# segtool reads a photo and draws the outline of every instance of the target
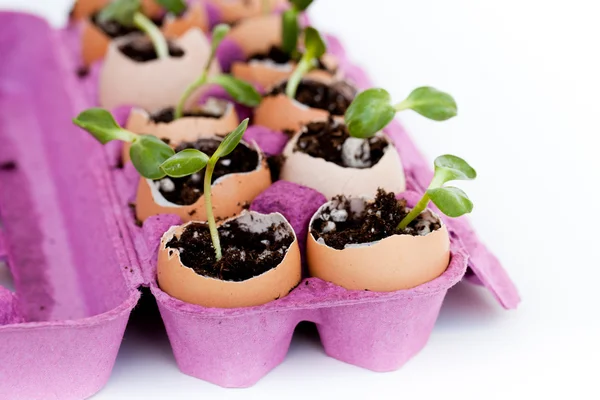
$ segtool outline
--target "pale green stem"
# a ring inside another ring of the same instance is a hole
[[[217,160],[210,160],[206,167],[204,182],[204,191],[205,205],[208,223],[211,237],[216,256],[216,260],[219,261],[222,257],[222,253],[218,231],[217,229],[212,206],[211,191],[211,182],[213,173]]]
[[[186,103],[191,95],[200,87],[206,83],[208,78],[208,73],[211,66],[216,56],[216,48],[213,48],[209,58],[202,74],[199,79],[186,88],[176,107],[174,115],[174,119],[178,119],[182,117]]]
[[[133,20],[135,25],[142,31],[147,34],[151,41],[155,50],[156,54],[159,59],[163,59],[169,57],[169,53],[168,44],[166,39],[158,27],[148,18],[140,12],[135,12]]]
[[[296,94],[297,89],[304,75],[308,73],[315,65],[315,60],[311,59],[305,59],[301,59],[296,68],[288,80],[286,88],[286,96],[289,98],[294,99]]]
[[[403,230],[416,218],[426,209],[429,203],[430,199],[426,192],[420,200],[411,211],[411,212],[404,217],[398,225],[397,230]],[[443,179],[445,178],[443,174],[437,173],[434,177],[429,185],[428,189],[436,188],[442,186],[445,180]]]
[[[400,223],[397,228],[397,230],[403,230],[417,217],[425,210],[429,202],[429,197],[426,192],[424,195],[414,208],[412,209],[410,213],[405,216]]]
[[[182,117],[186,103],[191,95],[200,87],[206,83],[207,77],[207,71],[205,70],[200,78],[186,88],[176,107],[174,115],[174,119],[178,119]]]
[[[410,109],[412,105],[410,101],[407,99],[406,99],[399,103],[398,103],[392,107],[396,110],[396,112],[402,111],[408,109]]]

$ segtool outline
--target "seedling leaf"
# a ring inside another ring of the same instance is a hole
[[[238,103],[251,107],[255,107],[259,105],[262,99],[261,95],[256,90],[252,85],[245,81],[235,78],[230,75],[219,75],[211,78],[209,81],[224,88],[231,97]]]
[[[129,142],[135,140],[136,135],[128,131],[123,129],[118,125],[109,111],[101,108],[91,108],[80,113],[73,121],[74,124],[84,129],[93,135],[100,143],[104,144],[113,140],[119,140]]]
[[[209,161],[209,157],[204,153],[195,149],[184,149],[169,158],[161,164],[160,168],[170,177],[179,178],[194,174],[203,169]]]
[[[436,158],[434,162],[435,168],[435,177],[434,181],[440,186],[445,183],[454,180],[472,180],[476,178],[477,174],[476,172],[466,161],[459,157],[452,155],[444,155]]]
[[[141,7],[141,0],[115,0],[102,9],[98,15],[99,22],[113,21],[113,20],[125,26],[131,26],[135,24],[133,20],[135,13],[139,11]]]
[[[421,87],[414,90],[405,101],[399,104],[403,106],[399,109],[411,109],[427,118],[437,121],[442,121],[447,120],[457,115],[457,106],[455,100],[448,94],[431,87]]]
[[[155,0],[157,3],[169,12],[175,15],[181,15],[187,8],[186,3],[182,0]]]
[[[357,95],[345,113],[345,121],[351,135],[358,138],[368,138],[373,136],[391,122],[396,112],[390,103],[391,98],[388,92],[383,89],[373,88],[364,91]]]
[[[217,160],[230,154],[237,146],[240,142],[248,126],[249,119],[247,117],[235,130],[227,135],[223,140],[209,161],[216,163]]]
[[[154,136],[148,135],[140,135],[132,144],[130,150],[130,156],[133,164],[137,170],[143,177],[154,180],[163,178],[166,174],[160,167],[165,161],[175,154],[174,150],[168,145],[161,140]]]
[[[439,208],[441,212],[450,217],[458,217],[471,212],[473,208],[473,204],[464,191],[455,187],[442,187],[438,188],[434,188],[427,190],[427,194],[433,203]]]
[[[300,29],[298,21],[298,12],[294,9],[289,9],[284,12],[282,16],[282,50],[288,54],[292,54],[296,51],[297,47],[298,39],[300,33]]]

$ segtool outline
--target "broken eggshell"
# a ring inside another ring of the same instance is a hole
[[[147,134],[155,136],[162,139],[169,139],[169,144],[174,147],[183,142],[192,142],[203,136],[210,135],[210,136],[223,134],[224,135],[235,130],[239,123],[239,118],[232,103],[227,102],[227,106],[223,115],[217,118],[194,116],[185,116],[168,123],[160,122],[154,122],[148,112],[139,108],[133,108],[130,113],[125,127],[128,130],[138,134]],[[123,146],[123,153],[122,157],[124,163],[128,162],[130,158],[129,154],[130,144],[126,143]],[[207,104],[213,101],[220,101],[209,97]]]
[[[255,170],[248,172],[227,174],[217,179],[211,186],[213,212],[216,219],[226,219],[239,214],[254,198],[271,185],[271,177],[267,162],[260,149],[254,146],[259,155],[259,161]],[[161,193],[152,180],[141,178],[138,187],[136,201],[136,215],[138,220],[143,222],[149,217],[160,214],[174,214],[179,216],[183,222],[192,221],[207,221],[204,195],[200,196],[194,204],[188,205],[179,205],[168,201]],[[249,147],[247,143],[241,142],[240,145]]]
[[[83,27],[81,39],[81,52],[84,66],[89,66],[93,63],[104,58],[113,39],[92,22],[90,18],[86,18],[83,22]],[[195,3],[189,6],[188,10],[181,16],[167,15],[164,21],[162,29],[163,33],[168,37],[173,38],[181,36],[189,29],[196,26],[206,32],[208,28],[208,19],[204,7],[200,4]],[[161,8],[154,2],[145,1],[144,13],[153,17],[159,17],[162,12]],[[104,4],[102,4],[87,16],[91,16],[96,11],[104,7]]]
[[[291,138],[283,152],[285,159],[280,171],[280,179],[309,187],[320,192],[328,199],[340,194],[348,196],[370,196],[376,194],[378,187],[390,192],[398,193],[406,190],[406,181],[400,157],[395,147],[390,139],[386,137],[388,144],[381,159],[374,165],[368,168],[358,168],[344,167],[321,158],[311,156],[304,152],[295,150],[297,142],[306,128],[305,127]]]
[[[197,274],[194,270],[182,264],[179,254],[179,250],[165,247],[174,236],[179,237],[189,225],[197,222],[189,222],[183,225],[173,226],[162,236],[158,257],[157,271],[159,287],[171,296],[187,303],[208,307],[229,308],[256,306],[264,304],[276,299],[284,297],[301,281],[300,252],[295,234],[289,222],[280,213],[264,214],[251,211],[243,213],[234,219],[246,222],[249,226],[257,225],[266,229],[274,223],[284,223],[290,232],[294,236],[294,240],[287,250],[283,260],[278,266],[257,276],[244,281],[225,281]]]
[[[208,0],[208,3],[214,6],[218,10],[221,21],[228,23],[233,23],[243,19],[259,16],[265,12],[263,3],[268,2],[268,12],[272,12],[281,9],[286,6],[287,2],[286,0]]]
[[[441,228],[422,236],[416,236],[400,234],[393,235],[372,243],[351,244],[340,250],[328,246],[321,240],[317,241],[309,229],[307,244],[307,261],[310,275],[335,284],[349,290],[366,290],[380,292],[388,292],[412,288],[435,279],[447,269],[450,258],[450,243],[447,229],[439,217],[430,211],[429,212],[441,222]],[[366,200],[362,198],[352,198],[351,203],[352,211],[359,212],[363,209]],[[309,228],[325,209],[335,206],[335,200],[323,205],[311,218]]]
[[[211,50],[211,46],[203,32],[196,28],[191,28],[182,37],[172,41],[185,52],[182,57],[171,57],[143,62],[137,62],[130,59],[119,50],[119,46],[133,38],[136,33],[114,40],[110,46],[101,71],[99,89],[100,105],[105,108],[114,108],[122,105],[131,104],[149,110],[157,110],[176,104],[184,90],[197,79],[201,66],[207,62]],[[220,72],[218,64],[215,60],[209,71],[211,76]]]

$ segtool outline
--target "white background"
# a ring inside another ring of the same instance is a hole
[[[296,336],[285,362],[251,389],[227,390],[179,373],[163,329],[131,323],[109,383],[94,399],[130,399],[270,398],[511,399],[539,399],[552,394],[571,399],[599,399],[600,317],[600,275],[598,219],[600,127],[600,5],[597,0],[473,0],[365,1],[317,0],[310,13],[317,27],[340,36],[352,57],[366,67],[377,84],[390,90],[397,102],[419,85],[431,85],[452,93],[459,103],[459,117],[441,125],[409,113],[399,116],[429,160],[444,152],[462,156],[478,169],[478,181],[462,185],[477,206],[471,218],[481,236],[495,251],[518,286],[524,301],[517,311],[504,311],[484,289],[462,284],[450,291],[428,346],[398,372],[381,374],[363,370],[326,357],[313,329],[303,329]],[[64,22],[71,0],[0,0],[0,7],[30,9],[47,17],[59,27]]]

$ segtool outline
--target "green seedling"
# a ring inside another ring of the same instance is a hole
[[[287,83],[286,90],[286,94],[289,98],[294,99],[296,94],[297,89],[304,75],[305,75],[317,66],[318,59],[324,55],[326,51],[326,46],[323,39],[317,30],[311,27],[307,27],[304,31],[305,43],[305,50],[301,58]]]
[[[366,90],[357,95],[345,113],[345,119],[350,135],[359,138],[368,138],[373,136],[391,122],[397,112],[410,109],[430,119],[437,121],[445,121],[457,115],[457,106],[453,98],[448,94],[431,87],[420,87],[411,92],[407,98],[399,103],[393,104],[389,93],[383,89],[375,88]]]
[[[288,54],[289,54],[292,59],[297,59],[299,54],[298,51],[298,45],[299,37],[301,32],[299,18],[300,14],[306,10],[314,0],[290,0],[291,7],[282,14],[282,50]]]
[[[444,155],[436,158],[434,163],[435,167],[434,177],[424,195],[411,211],[400,223],[396,229],[403,230],[419,215],[426,209],[430,201],[434,203],[443,214],[455,218],[471,212],[473,208],[473,204],[464,191],[458,188],[450,186],[444,186],[447,182],[457,180],[472,180],[476,178],[476,171],[464,160],[456,156],[450,155]]]
[[[245,119],[236,129],[225,137],[211,157],[196,149],[186,149],[177,153],[168,145],[156,137],[149,135],[139,135],[122,128],[117,124],[110,112],[101,108],[94,108],[83,111],[72,121],[78,126],[86,130],[102,144],[115,140],[131,143],[130,154],[134,166],[143,177],[154,180],[161,179],[167,176],[174,178],[180,178],[194,174],[206,168],[204,180],[204,196],[208,223],[211,237],[217,260],[222,259],[222,251],[212,205],[211,187],[213,172],[220,158],[227,156],[235,149],[240,142],[248,126],[249,119]]]
[[[204,179],[204,193],[205,205],[210,233],[217,261],[222,258],[222,250],[212,206],[211,185],[213,172],[220,158],[227,156],[235,149],[240,142],[248,126],[249,119],[245,119],[235,130],[226,136],[211,157],[200,151],[195,149],[186,149],[174,155],[162,163],[160,167],[167,175],[174,178],[178,178],[190,175],[196,173],[206,167]]]
[[[225,24],[219,24],[213,29],[212,34],[211,52],[207,62],[199,78],[186,88],[175,109],[174,118],[177,119],[183,116],[185,106],[190,96],[201,87],[206,84],[215,84],[223,87],[232,98],[239,103],[251,107],[256,107],[261,101],[261,96],[252,85],[242,80],[235,78],[230,75],[222,74],[216,76],[210,77],[208,75],[210,68],[216,56],[216,52],[220,44],[230,30],[229,26]]]
[[[150,39],[155,50],[156,54],[159,59],[167,58],[169,54],[168,44],[166,39],[159,28],[147,17],[141,11],[141,0],[115,0],[102,9],[98,15],[98,19],[102,22],[111,21],[115,21],[124,26],[131,27],[136,27],[146,34]],[[185,10],[186,6],[182,0],[158,0],[156,1],[169,12],[179,14]]]

